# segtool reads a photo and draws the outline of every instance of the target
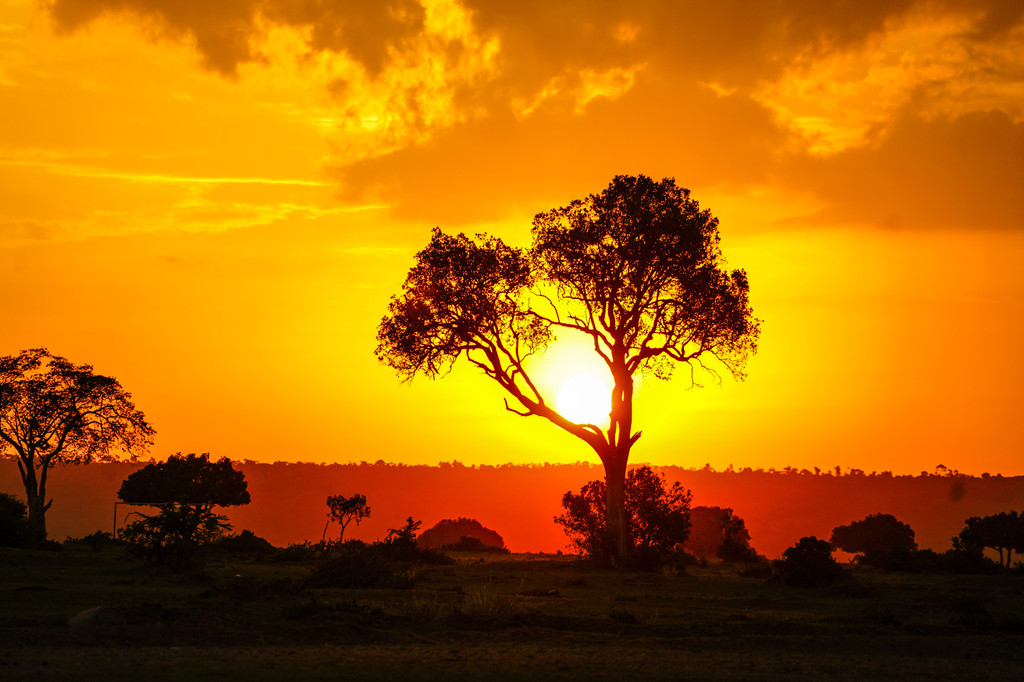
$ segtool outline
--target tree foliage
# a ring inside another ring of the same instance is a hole
[[[965,526],[953,540],[954,548],[971,555],[980,556],[984,548],[988,547],[998,551],[1001,566],[1007,567],[1011,566],[1013,552],[1024,553],[1024,514],[1018,514],[1016,510],[983,517],[971,517],[965,520]]]
[[[117,497],[129,504],[159,507],[159,513],[151,515],[137,513],[141,519],[128,525],[120,534],[142,555],[178,567],[189,567],[195,562],[201,548],[214,542],[231,529],[226,517],[213,513],[213,508],[249,504],[250,498],[243,472],[235,470],[229,459],[210,462],[208,454],[182,456],[179,452],[164,462],[150,464],[130,475],[122,484]]]
[[[16,460],[26,493],[31,544],[38,545],[46,539],[45,513],[53,502],[46,500],[46,484],[50,469],[58,464],[79,464],[99,460],[112,460],[118,450],[134,455],[147,449],[152,442],[154,431],[115,378],[94,374],[91,366],[74,364],[41,348],[22,351],[19,355],[0,357],[0,455],[10,455]]]
[[[642,565],[653,565],[665,560],[678,546],[686,541],[690,530],[690,503],[693,495],[678,482],[666,487],[664,475],[656,473],[648,466],[630,469],[626,478],[625,493],[629,538],[636,551],[635,560]],[[608,556],[607,545],[612,542],[604,519],[605,483],[596,479],[584,485],[578,494],[571,491],[565,493],[562,502],[564,513],[555,518],[555,522],[563,527],[571,543],[580,553],[592,558],[603,559]]]
[[[26,547],[29,541],[29,528],[27,516],[27,507],[22,501],[11,495],[4,493],[0,493],[0,547]]]
[[[333,520],[341,526],[338,542],[342,542],[344,533],[347,526],[354,521],[358,527],[361,520],[370,516],[371,510],[367,503],[367,498],[361,494],[356,494],[351,497],[339,495],[328,496],[326,502],[328,509],[329,524]]]
[[[832,532],[830,543],[833,548],[855,554],[862,554],[892,550],[904,550],[911,551],[916,549],[915,534],[909,525],[901,522],[890,514],[878,513],[848,524],[835,527]]]
[[[667,379],[676,365],[687,366],[691,383],[698,384],[703,370],[717,378],[722,369],[742,380],[747,359],[756,349],[760,321],[753,317],[746,274],[741,270],[727,271],[719,246],[718,221],[669,178],[656,182],[645,176],[617,176],[603,192],[535,216],[531,249],[514,248],[493,237],[449,236],[435,228],[427,247],[418,254],[400,295],[393,297],[378,330],[377,357],[407,381],[420,374],[433,378],[444,374],[461,357],[506,390],[505,408],[522,416],[539,416],[588,443],[605,466],[604,523],[614,540],[602,549],[611,560],[627,557],[631,550],[624,509],[624,486],[629,453],[641,433],[633,429],[634,377],[644,373]],[[541,392],[528,363],[561,333],[584,338],[607,367],[612,381],[608,424],[575,423],[558,412]]]
[[[422,547],[438,549],[458,544],[465,538],[472,538],[489,547],[498,548],[505,548],[502,536],[496,532],[485,527],[478,521],[474,519],[460,517],[456,519],[443,519],[420,535],[416,542]]]
[[[753,561],[759,558],[756,552],[750,545],[750,536],[742,519],[736,516],[732,509],[713,506],[699,506],[691,509],[690,514],[691,527],[689,536],[684,547],[687,552],[700,559],[716,557],[728,562]]]
[[[781,558],[775,560],[774,567],[779,579],[785,584],[803,587],[812,587],[829,585],[842,574],[842,569],[832,555],[831,545],[827,542],[811,535],[800,539],[795,545],[785,550]]]

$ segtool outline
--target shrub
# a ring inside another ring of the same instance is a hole
[[[689,534],[691,493],[676,482],[670,487],[666,487],[663,475],[655,473],[650,467],[644,466],[629,470],[625,484],[625,509],[631,542],[634,546],[633,562],[635,567],[643,569],[654,568],[673,559],[677,545],[685,542]],[[605,482],[596,479],[584,485],[579,494],[566,492],[561,503],[566,513],[555,518],[555,522],[563,527],[571,543],[583,554],[592,558],[611,556],[605,521]]]
[[[447,551],[472,552],[475,553],[495,553],[510,554],[509,550],[505,548],[484,543],[480,538],[471,536],[462,536],[458,542],[453,543],[442,546],[440,549]]]
[[[359,542],[346,542],[336,548],[333,554],[316,565],[310,578],[310,585],[318,587],[351,588],[411,588],[413,583],[412,573],[404,562],[396,561],[387,556],[387,551],[382,543],[367,544]]]
[[[29,529],[26,504],[14,496],[4,493],[0,493],[0,547],[27,547],[29,540]]]
[[[842,569],[833,557],[830,544],[813,536],[803,538],[795,545],[785,550],[781,559],[775,560],[774,564],[776,575],[783,584],[804,587],[826,586],[830,584],[842,573]]]
[[[472,538],[478,540],[479,544],[500,549],[505,547],[503,539],[498,533],[485,527],[478,520],[460,517],[456,519],[443,519],[420,535],[417,539],[417,543],[422,547],[435,549],[453,546],[459,543],[466,538]]]
[[[272,554],[275,549],[271,543],[248,530],[244,530],[239,534],[221,537],[212,544],[211,548],[218,551],[235,554],[253,555],[259,557]]]

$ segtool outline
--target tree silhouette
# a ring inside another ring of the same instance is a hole
[[[625,506],[630,543],[634,548],[641,563],[651,566],[658,564],[678,545],[686,541],[690,530],[690,503],[693,495],[678,482],[666,487],[663,475],[655,473],[650,467],[644,466],[630,469],[625,480]],[[608,555],[607,544],[610,538],[605,525],[605,482],[598,480],[587,483],[578,494],[566,491],[562,501],[564,513],[555,518],[555,522],[563,527],[571,543],[586,556],[600,558]]]
[[[965,527],[953,540],[955,548],[968,554],[981,555],[984,547],[988,547],[999,551],[1000,565],[1006,567],[1011,566],[1013,552],[1024,553],[1024,514],[1018,514],[1016,510],[983,517],[971,517],[965,520]]]
[[[750,536],[743,519],[737,517],[731,508],[723,508],[715,506],[698,506],[690,510],[691,531],[683,549],[701,560],[716,556],[724,561],[736,562],[756,560],[758,555],[750,544]]]
[[[522,416],[538,415],[589,444],[605,468],[606,558],[615,564],[632,551],[624,504],[626,470],[630,452],[641,433],[633,429],[634,377],[645,374],[668,379],[675,364],[685,364],[695,386],[704,370],[718,380],[720,368],[742,380],[747,359],[755,351],[760,323],[753,317],[746,274],[741,270],[727,271],[719,248],[718,221],[669,178],[658,182],[644,176],[616,176],[604,191],[534,217],[530,250],[513,248],[492,237],[447,236],[437,228],[409,273],[400,296],[393,297],[378,330],[377,357],[408,381],[419,373],[432,378],[445,373],[460,356],[499,384],[514,401],[505,408]],[[574,422],[559,413],[540,392],[528,362],[562,332],[583,337],[608,368],[612,381],[608,426]]]
[[[421,547],[435,549],[458,544],[462,539],[471,538],[486,546],[502,549],[505,547],[503,539],[500,534],[483,526],[480,522],[475,519],[460,517],[456,519],[443,519],[425,531],[418,537],[417,542]]]
[[[328,524],[332,521],[338,522],[341,527],[338,543],[342,542],[345,529],[349,523],[354,521],[358,526],[362,519],[370,516],[371,511],[365,496],[361,494],[356,494],[349,498],[339,495],[329,496],[326,501],[328,508]],[[326,529],[324,541],[326,537]]]
[[[143,518],[124,529],[123,536],[138,547],[143,554],[176,565],[189,565],[200,547],[217,539],[230,527],[226,518],[213,512],[213,508],[249,504],[250,497],[243,472],[234,469],[229,459],[223,458],[217,462],[209,462],[209,454],[181,456],[179,452],[164,462],[150,464],[131,474],[121,485],[117,497],[130,504],[156,506],[161,510],[155,515],[139,515]]]
[[[53,502],[46,500],[46,485],[49,470],[57,464],[76,464],[115,459],[110,453],[118,449],[134,454],[145,450],[151,444],[154,431],[115,378],[94,374],[90,365],[75,365],[63,357],[53,355],[43,348],[24,350],[16,356],[0,357],[0,456],[12,449],[25,488],[30,532],[30,544],[37,546],[46,540],[45,514]]]
[[[829,542],[833,548],[856,554],[893,550],[916,550],[915,534],[909,525],[901,522],[892,515],[880,513],[871,515],[847,525],[841,525],[834,528]]]

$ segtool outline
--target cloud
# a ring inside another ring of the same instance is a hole
[[[889,132],[874,145],[846,150],[828,158],[800,157],[785,170],[786,180],[793,188],[809,189],[831,205],[806,219],[812,222],[847,222],[894,228],[918,228],[1024,229],[1024,121],[1015,121],[1000,111],[976,112],[927,120],[904,110]]]
[[[764,186],[775,181],[813,191],[834,208],[818,217],[907,225],[968,220],[990,225],[1014,225],[1020,213],[1007,191],[1020,176],[1014,162],[1024,110],[1024,15],[1019,0],[865,0],[857,3],[723,0],[618,2],[523,0],[411,0],[332,2],[325,0],[55,0],[50,9],[58,28],[75,32],[108,14],[134,17],[154,36],[191,40],[207,69],[244,80],[261,65],[286,58],[315,65],[333,108],[321,118],[335,131],[332,165],[345,199],[392,205],[398,218],[455,224],[499,218],[513,211],[540,210],[600,188],[614,173],[633,172],[675,176],[683,186]],[[925,201],[928,186],[945,188],[944,209],[936,210]],[[870,187],[876,202],[858,205],[854,186]],[[899,195],[919,203],[901,209]],[[985,199],[980,207],[966,189]]]

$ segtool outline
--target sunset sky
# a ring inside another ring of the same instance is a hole
[[[538,418],[525,419],[504,411],[501,390],[465,366],[440,380],[403,384],[374,358],[376,327],[434,225],[450,232],[487,232],[526,247],[533,215],[602,190],[617,173],[672,177],[721,220],[722,248],[731,267],[746,268],[763,334],[746,382],[645,381],[637,396],[639,439],[631,461],[688,466],[851,468],[915,474],[941,464],[965,473],[1024,474],[1024,5],[1020,0],[866,0],[862,2],[379,0],[0,0],[0,356],[39,346],[118,378],[158,431],[153,457],[191,451],[251,460],[505,463],[595,461],[585,445]],[[544,374],[554,393],[568,375],[588,372],[585,348],[553,347]]]

